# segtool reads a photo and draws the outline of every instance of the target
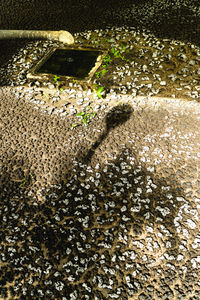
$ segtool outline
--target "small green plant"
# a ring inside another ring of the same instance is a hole
[[[102,77],[103,76],[109,71],[107,69],[103,69],[101,73]]]
[[[79,124],[73,123],[71,127],[71,129],[73,129],[78,126],[79,126]]]
[[[108,54],[103,57],[103,62],[108,63],[110,63],[112,60],[110,55]]]
[[[112,56],[113,54],[115,58],[120,58],[123,60],[130,61],[124,57],[121,53],[126,52],[128,53],[129,51],[127,48],[127,44],[120,43],[122,44],[116,47],[118,48],[111,48],[110,53],[111,54],[107,53],[107,54],[103,56],[102,70],[95,73],[97,79],[99,79],[107,73],[108,71],[107,67],[112,61]],[[93,89],[93,91],[95,91],[98,97],[98,98],[102,98],[102,93],[105,87],[96,85],[96,89]],[[110,40],[106,39],[104,41],[110,43]]]
[[[129,50],[127,49],[127,45],[121,43],[121,45],[116,48],[118,49],[114,48],[111,48],[111,52],[114,56],[116,58],[121,58],[123,60],[129,61],[129,59],[126,59],[125,56],[121,55],[123,54],[120,54],[124,52],[129,53]]]
[[[102,86],[100,87],[96,90],[96,91],[98,98],[101,98],[102,96],[102,92],[104,89],[104,87]]]
[[[109,54],[105,55],[103,58],[103,60],[102,69],[103,67],[102,71],[98,71],[94,74],[97,76],[95,77],[99,79],[100,77],[105,75],[108,71],[106,68],[108,65],[112,60]]]
[[[26,179],[28,178],[24,178],[23,181],[19,186],[20,188],[25,185],[28,180]]]
[[[105,42],[110,43],[111,42],[110,39],[104,39]]]
[[[99,79],[100,77],[105,75],[108,71],[108,70],[104,68],[102,71],[98,71],[94,74],[97,76],[95,77]]]
[[[95,91],[96,93],[98,97],[98,98],[102,98],[102,93],[104,89],[104,87],[102,86],[98,87],[98,85],[96,85],[96,89],[93,89],[94,93]]]
[[[44,96],[48,99],[49,99],[49,95],[45,92],[43,92]]]
[[[60,93],[64,90],[62,89],[64,88],[60,87],[60,81],[57,79],[60,79],[60,76],[54,75],[54,78],[53,79],[55,84],[57,84],[58,89]]]
[[[121,58],[123,61],[125,58],[125,57],[121,55],[120,51],[114,48],[111,49],[111,54],[112,52],[115,58]]]
[[[96,114],[95,114],[90,106],[88,106],[86,111],[81,112],[75,115],[81,118],[81,121],[86,127],[94,116],[95,117]],[[73,127],[73,128],[77,126],[73,126],[74,125],[76,124],[72,124]]]
[[[126,48],[128,47],[127,44],[125,44],[121,43],[121,51],[124,52],[129,53],[130,51]]]
[[[96,37],[92,37],[90,38],[93,44],[98,45],[100,42],[100,40],[96,40]]]
[[[55,83],[58,83],[58,79],[60,79],[60,76],[54,75],[54,78],[53,79]]]
[[[100,78],[100,76],[101,72],[99,71],[95,73],[96,77],[96,78]]]
[[[73,84],[78,84],[78,81],[74,79],[73,80]]]
[[[33,175],[32,174],[28,174],[28,176],[23,178],[23,182],[18,186],[21,188],[28,182],[30,178],[33,179]]]

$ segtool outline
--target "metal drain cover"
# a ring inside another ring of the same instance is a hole
[[[54,48],[35,65],[30,71],[27,76],[28,78],[33,79],[46,79],[56,75],[60,77],[61,80],[66,80],[70,78],[79,80],[83,80],[88,82],[92,77],[101,64],[104,55],[106,55],[107,51],[103,49],[85,48]]]

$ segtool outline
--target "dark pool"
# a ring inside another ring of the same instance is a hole
[[[90,50],[80,50],[60,49],[56,49],[54,53],[38,68],[37,73],[44,73],[56,75],[74,77],[82,79],[88,76],[88,75],[90,71],[94,66],[98,56],[100,55],[100,51]]]

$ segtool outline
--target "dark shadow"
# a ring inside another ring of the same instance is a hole
[[[14,55],[16,55],[17,52],[27,44],[27,40],[13,39],[12,40],[8,39],[6,40],[0,40],[0,67],[4,68],[10,59],[11,60]],[[6,72],[6,68],[5,68],[5,72]]]
[[[109,133],[111,129],[113,129],[121,124],[122,124],[127,121],[130,117],[133,110],[131,106],[126,104],[122,104],[124,105],[120,105],[113,108],[109,111],[106,117],[106,127],[104,131],[95,143],[93,144],[88,152],[84,158],[83,156],[83,163],[85,160],[88,164],[90,162],[95,151],[100,145],[105,138],[106,138]],[[82,155],[81,154],[77,156],[79,157]]]
[[[175,208],[167,197],[168,192],[164,192],[161,188],[164,184],[142,167],[135,176],[133,172],[139,169],[137,163],[130,169],[129,177],[122,176],[127,179],[127,184],[120,179],[122,170],[121,163],[128,163],[126,155],[122,153],[116,160],[111,161],[106,175],[103,170],[104,166],[99,170],[100,182],[97,188],[94,183],[89,181],[90,189],[83,185],[89,176],[81,176],[89,165],[79,166],[68,174],[66,180],[68,184],[58,191],[52,190],[43,204],[37,203],[31,204],[30,199],[15,190],[11,195],[4,193],[0,202],[1,210],[8,209],[1,214],[1,235],[0,233],[2,259],[7,258],[1,269],[0,290],[2,299],[6,299],[9,292],[13,298],[17,297],[21,299],[33,298],[48,299],[60,299],[74,293],[78,299],[94,299],[95,295],[99,299],[108,299],[113,296],[116,290],[120,290],[120,296],[124,299],[138,294],[142,289],[143,282],[138,274],[135,278],[131,277],[128,286],[124,279],[125,273],[128,277],[136,270],[145,277],[147,282],[150,282],[151,274],[157,270],[155,252],[150,255],[152,264],[155,263],[155,267],[149,269],[146,262],[142,262],[142,252],[136,242],[146,245],[143,236],[147,226],[156,232],[162,226],[164,235],[168,230],[168,236],[164,236],[164,243],[169,242],[172,246],[168,251],[168,255],[177,258],[179,241],[173,221],[180,207],[180,203],[175,203]],[[151,176],[152,181],[157,187],[152,195],[147,195],[145,189],[147,181],[147,176]],[[165,218],[156,210],[156,206],[167,207],[170,212]],[[170,192],[174,199],[181,194],[171,187]],[[168,276],[174,279],[176,271],[168,270]],[[143,190],[139,198],[134,198],[138,188]],[[145,297],[154,296],[155,290],[151,289]],[[108,177],[111,173],[117,176],[110,182]],[[15,253],[9,252],[10,247],[14,247]],[[136,178],[141,178],[138,184],[134,184]],[[153,278],[159,284],[160,276]],[[54,196],[62,191],[62,195],[58,198]],[[8,235],[12,244],[5,240]],[[27,292],[23,297],[22,288]],[[113,282],[110,289],[108,282]],[[13,282],[18,289],[12,287]],[[126,264],[130,265],[127,272]],[[10,287],[6,288],[8,282]],[[122,184],[122,188],[117,183]],[[111,274],[105,270],[110,270]],[[134,240],[136,243],[133,247]]]
[[[4,197],[4,196],[12,198],[12,197],[15,193],[15,191],[19,192],[23,194],[23,193],[30,184],[35,180],[35,176],[34,174],[29,172],[30,167],[30,163],[26,158],[22,157],[16,156],[14,152],[13,153],[12,157],[9,152],[9,154],[7,158],[6,164],[2,166],[0,165],[1,169],[0,180],[0,193],[1,197],[0,199]],[[2,157],[6,155],[6,153],[2,153]]]
[[[173,3],[164,5],[158,3],[152,15],[151,8],[156,4],[151,1],[144,1],[136,3],[136,1],[131,1],[127,3],[127,7],[129,7],[129,13],[132,8],[132,4],[134,4],[133,17],[128,20],[124,17],[125,21],[125,25],[130,26],[135,26],[138,28],[147,30],[154,34],[158,38],[163,38],[174,39],[179,40],[185,42],[190,42],[199,45],[199,40],[200,26],[199,28],[200,20],[200,16],[194,13],[191,8],[192,4],[197,6],[197,10],[199,6],[199,2],[188,4],[184,4],[180,5]],[[149,14],[143,7],[149,8]]]

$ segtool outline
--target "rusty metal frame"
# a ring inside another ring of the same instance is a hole
[[[59,75],[59,81],[66,81],[71,79],[75,79],[81,82],[89,83],[91,80],[94,74],[101,65],[103,60],[103,58],[107,53],[108,52],[106,49],[102,49],[89,47],[55,47],[48,52],[35,66],[30,69],[27,75],[28,80],[29,79],[40,80],[51,80],[55,77],[54,76],[53,74],[45,73],[37,73],[40,68],[49,58],[57,49],[70,50],[74,50],[93,51],[99,51],[99,55],[96,60],[96,62],[94,66],[90,71],[88,75],[88,76],[83,79],[79,79],[76,77],[67,76]]]

